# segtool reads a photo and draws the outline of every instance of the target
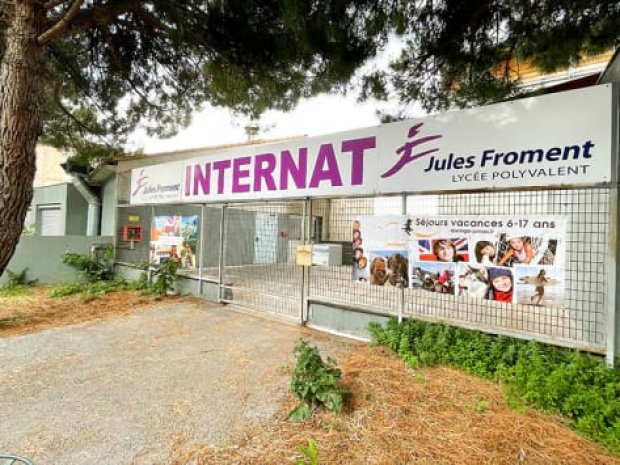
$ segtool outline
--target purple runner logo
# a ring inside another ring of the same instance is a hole
[[[149,177],[148,175],[145,175],[145,171],[143,168],[140,172],[140,175],[136,181],[136,187],[132,194],[132,197],[136,196],[140,190],[146,186],[148,182],[146,182]]]
[[[400,159],[387,171],[380,176],[383,178],[387,178],[396,174],[408,164],[422,157],[438,151],[438,148],[430,149],[419,153],[415,153],[414,149],[418,146],[425,143],[441,138],[441,135],[436,135],[423,137],[416,139],[415,137],[420,133],[420,129],[424,123],[419,123],[410,127],[408,134],[409,141],[396,150],[396,154],[400,155]]]

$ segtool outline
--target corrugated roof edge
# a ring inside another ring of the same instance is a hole
[[[248,146],[257,146],[292,140],[307,138],[307,135],[298,135],[279,138],[259,140],[250,142],[245,142],[193,148],[187,149],[163,152],[149,154],[145,153],[127,154],[115,157],[113,161],[119,161],[138,160],[147,158],[152,159],[174,155],[187,154],[194,152],[198,152],[202,151],[211,152],[218,150]]]

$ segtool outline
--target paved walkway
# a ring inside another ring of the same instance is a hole
[[[349,342],[311,332],[297,326],[255,316],[212,304],[162,303],[159,307],[108,320],[53,329],[29,335],[0,339],[0,449],[29,457],[38,465],[77,465],[166,464],[176,442],[218,443],[249,424],[269,419],[277,410],[287,391],[289,377],[281,368],[292,363],[292,348],[299,337],[312,337],[327,355],[337,356],[352,347]]]

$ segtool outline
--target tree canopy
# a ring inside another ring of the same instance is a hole
[[[126,0],[50,1],[43,17],[49,28],[38,37],[47,50],[41,75],[43,110],[42,141],[57,147],[71,147],[87,157],[100,157],[110,149],[119,148],[127,135],[139,125],[152,134],[167,136],[189,122],[192,112],[206,102],[228,107],[238,112],[255,116],[270,108],[288,110],[301,98],[345,86],[355,71],[385,40],[387,15],[378,2],[362,1],[219,0],[215,1]]]
[[[519,90],[510,66],[516,62],[528,63],[545,73],[576,64],[585,56],[601,53],[616,46],[620,37],[620,3],[616,0],[469,0],[418,0],[399,4],[392,12],[391,25],[397,33],[403,37],[404,45],[401,55],[391,63],[388,69],[377,70],[364,76],[363,98],[375,97],[397,101],[404,105],[419,102],[426,111],[433,111],[495,102],[519,95]]]

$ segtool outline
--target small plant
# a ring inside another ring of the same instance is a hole
[[[313,438],[309,438],[307,447],[303,444],[299,446],[299,449],[305,458],[296,462],[296,465],[319,465],[318,456],[318,451],[316,442]]]
[[[480,413],[484,413],[487,409],[489,405],[489,401],[487,401],[477,396],[476,401],[476,412]]]
[[[154,279],[148,290],[148,293],[160,297],[167,295],[169,291],[173,290],[178,268],[178,262],[171,260],[166,260],[153,269],[153,277]]]
[[[334,359],[328,357],[326,362],[322,359],[318,348],[311,346],[304,340],[300,339],[293,352],[297,360],[290,386],[291,391],[300,399],[301,404],[288,414],[288,419],[294,421],[301,421],[305,419],[320,405],[324,405],[327,409],[338,413],[342,410],[346,396],[350,393],[340,386],[341,372]]]
[[[103,280],[111,280],[113,277],[113,269],[111,265],[114,255],[114,247],[110,244],[92,256],[88,255],[72,253],[68,252],[62,255],[62,259],[63,263],[78,269],[87,282],[91,283]]]
[[[19,273],[15,273],[9,270],[6,270],[7,276],[7,281],[5,285],[0,288],[0,297],[16,297],[26,295],[30,293],[30,287],[34,285],[39,280],[27,280],[27,274],[28,268],[26,268]]]

